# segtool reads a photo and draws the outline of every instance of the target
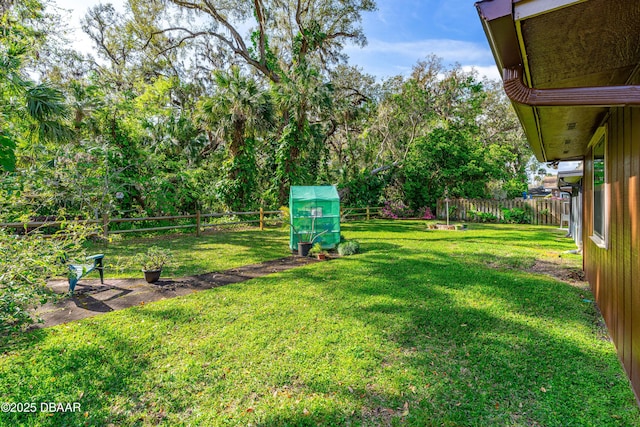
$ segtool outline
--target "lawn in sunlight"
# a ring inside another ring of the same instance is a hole
[[[224,425],[296,426],[337,425],[488,426],[640,426],[640,412],[590,294],[582,284],[562,282],[552,277],[531,272],[537,263],[555,264],[560,271],[579,268],[581,257],[565,253],[575,246],[562,232],[550,227],[470,224],[467,231],[429,231],[424,221],[374,221],[343,224],[343,235],[361,242],[362,253],[302,267],[237,284],[131,308],[27,334],[21,341],[0,349],[0,402],[80,402],[81,411],[65,413],[0,413],[0,425],[55,426],[213,426]]]

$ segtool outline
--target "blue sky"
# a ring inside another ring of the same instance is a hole
[[[362,66],[366,72],[382,77],[408,73],[413,65],[430,54],[434,54],[442,58],[445,65],[458,63],[465,67],[475,67],[480,74],[495,79],[500,78],[474,5],[475,0],[378,0],[378,11],[364,15],[363,25],[369,44],[363,49],[349,48],[347,52],[352,63]]]
[[[369,43],[364,49],[348,45],[346,52],[350,58],[350,63],[361,67],[366,73],[374,75],[380,79],[400,74],[407,75],[415,63],[433,53],[442,58],[445,65],[458,63],[465,68],[475,67],[481,75],[494,79],[499,79],[499,74],[494,62],[474,5],[475,0],[377,0],[378,10],[363,15],[363,27]],[[73,10],[69,25],[79,30],[79,21],[90,6],[97,4],[99,0],[55,0],[59,7]],[[85,51],[90,51],[91,45],[80,33],[76,38],[76,46]],[[110,2],[117,6],[122,4],[124,0],[114,0]]]

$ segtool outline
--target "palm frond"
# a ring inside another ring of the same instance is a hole
[[[35,121],[42,122],[56,118],[65,118],[68,113],[68,110],[63,93],[59,90],[51,87],[44,83],[27,88],[26,99],[27,112]]]

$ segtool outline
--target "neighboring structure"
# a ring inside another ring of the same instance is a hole
[[[582,188],[582,180],[583,176],[582,163],[579,167],[574,170],[562,171],[558,171],[558,187],[561,192],[570,194],[570,201],[564,203],[568,203],[568,236],[572,237],[581,251],[583,246],[582,235],[583,197]],[[563,207],[563,218],[565,214]]]
[[[558,187],[558,180],[557,176],[550,175],[543,178],[540,186],[529,186],[528,190],[528,194],[532,197],[536,198],[539,197],[550,197],[559,198],[561,197],[559,188]]]
[[[640,205],[640,0],[484,0],[476,4],[498,67],[502,71],[505,90],[512,101],[536,157],[541,161],[584,160],[582,234],[585,273],[606,322],[620,358],[636,392],[637,398],[640,394]]]

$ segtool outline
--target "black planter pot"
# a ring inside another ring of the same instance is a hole
[[[312,247],[312,243],[310,242],[299,242],[298,245],[298,252],[299,256],[306,257]]]
[[[145,276],[145,280],[149,283],[154,283],[158,281],[160,277],[161,273],[162,270],[143,270],[144,276]]]

